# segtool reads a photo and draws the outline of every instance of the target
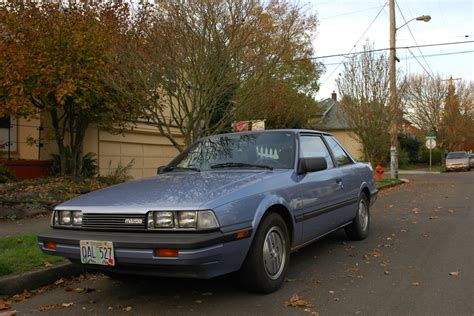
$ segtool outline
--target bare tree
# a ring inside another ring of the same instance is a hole
[[[275,76],[294,75],[294,67],[282,67],[283,61],[299,57],[311,41],[310,35],[316,28],[316,18],[307,15],[298,7],[282,1],[263,2],[251,0],[194,0],[186,1],[156,0],[154,5],[145,5],[140,8],[132,25],[127,40],[117,46],[121,60],[111,82],[122,91],[117,101],[137,104],[144,109],[144,118],[155,124],[162,134],[168,138],[174,146],[180,150],[200,137],[220,132],[229,127],[240,104],[244,103],[253,92],[252,88],[241,89],[245,82],[259,83]]]
[[[338,91],[342,98],[340,103],[343,110],[342,113],[350,128],[363,145],[365,160],[369,161],[373,164],[381,163],[386,157],[388,153],[389,139],[389,127],[391,115],[388,112],[387,102],[389,97],[389,88],[388,57],[384,54],[376,54],[371,51],[372,45],[367,43],[362,54],[353,57],[344,63],[344,69],[337,81]]]
[[[452,80],[443,80],[440,76],[432,77],[425,75],[413,75],[408,78],[403,99],[407,109],[405,114],[409,120],[427,134],[437,135],[438,145],[442,151],[464,149],[474,142],[474,85],[472,82],[460,81],[455,84]]]
[[[447,91],[447,84],[438,76],[434,78],[426,75],[412,75],[407,80],[407,82],[403,101],[406,106],[406,110],[405,114],[409,121],[425,132],[434,135],[439,136],[439,131],[441,124],[445,99]]]

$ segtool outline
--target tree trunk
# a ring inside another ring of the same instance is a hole
[[[58,152],[60,159],[60,175],[65,175],[67,171],[67,158],[66,147],[64,144],[64,138],[63,133],[59,125],[59,119],[58,114],[56,110],[52,110],[49,112],[52,121],[53,129],[54,127],[55,139],[58,148]]]

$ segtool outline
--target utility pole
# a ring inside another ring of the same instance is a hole
[[[398,130],[399,112],[397,99],[396,82],[396,50],[395,46],[396,40],[395,41],[396,32],[395,9],[395,0],[389,0],[390,31],[390,44],[389,65],[390,99],[389,97],[391,117],[392,119],[390,129],[391,146],[390,149],[390,162],[391,178],[398,178]]]

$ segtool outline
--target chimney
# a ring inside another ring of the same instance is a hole
[[[331,98],[335,101],[337,101],[337,95],[335,91],[333,89],[332,95],[331,93]]]

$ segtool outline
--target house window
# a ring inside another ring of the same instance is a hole
[[[6,152],[11,151],[9,152],[17,151],[17,139],[16,130],[17,132],[16,124],[16,120],[8,116],[0,117],[0,152]]]

